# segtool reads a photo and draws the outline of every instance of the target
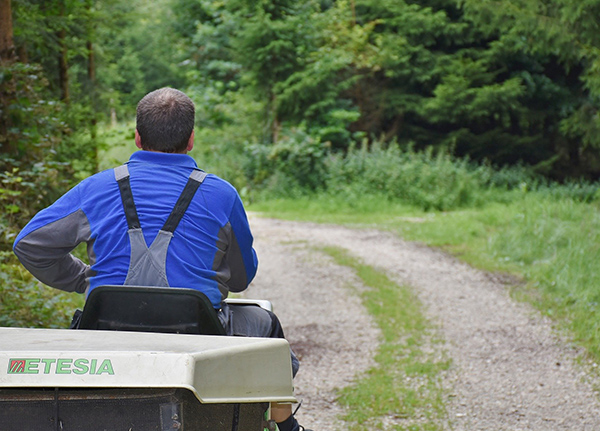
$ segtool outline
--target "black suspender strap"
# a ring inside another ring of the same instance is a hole
[[[207,174],[202,171],[196,170],[191,173],[187,183],[178,199],[176,204],[161,230],[173,233],[181,220],[197,190],[204,180]]]
[[[130,178],[127,165],[122,165],[114,168],[115,175],[119,188],[127,222],[129,229],[139,229],[141,226],[134,202],[129,180]]]
[[[197,190],[208,174],[199,170],[193,170],[189,177],[187,183],[178,199],[176,204],[161,230],[173,233],[175,231]],[[116,179],[118,184],[129,229],[137,229],[141,228],[130,185],[129,176],[127,165],[121,165],[114,169]]]

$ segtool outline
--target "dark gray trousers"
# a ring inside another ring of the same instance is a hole
[[[224,304],[223,308],[219,312],[219,318],[226,331],[227,335],[253,337],[276,338],[285,338],[284,332],[280,322],[275,314],[256,305],[250,304]],[[299,368],[299,361],[290,347],[293,376],[295,376]]]

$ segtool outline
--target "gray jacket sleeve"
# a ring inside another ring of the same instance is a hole
[[[229,292],[240,292],[246,289],[254,277],[257,271],[258,261],[256,253],[253,247],[253,238],[245,211],[241,200],[236,192],[228,223],[219,230],[217,245],[218,249],[213,266],[216,273],[216,279],[223,297],[226,298]]]
[[[91,229],[87,218],[82,210],[78,210],[66,216],[47,224],[36,225],[36,217],[30,223],[34,228],[28,229],[26,234],[17,238],[13,249],[23,266],[39,280],[49,286],[66,291],[84,293],[89,286],[89,278],[92,274],[91,267],[69,253],[81,242],[89,242],[91,237]]]

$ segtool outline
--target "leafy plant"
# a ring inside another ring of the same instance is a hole
[[[398,201],[428,210],[449,210],[481,203],[484,192],[480,179],[479,168],[470,165],[468,161],[456,159],[446,153],[440,152],[435,155],[431,148],[424,152],[416,152],[411,149],[403,151],[396,145],[375,145],[370,148],[352,149],[345,155],[336,155],[328,160],[328,175],[327,190],[331,193],[346,193],[351,189],[357,189],[366,194],[377,194]]]
[[[33,327],[68,328],[74,311],[83,306],[83,296],[59,291],[47,287],[36,281],[20,267],[11,263],[12,257],[3,252],[0,256],[0,310],[0,326]]]
[[[304,130],[300,128],[284,131],[279,141],[273,145],[256,144],[246,146],[247,161],[245,168],[246,173],[252,184],[264,187],[266,192],[274,192],[279,195],[289,195],[290,190],[310,192],[323,188],[325,184],[326,170],[326,161],[329,151],[329,145],[311,136]]]

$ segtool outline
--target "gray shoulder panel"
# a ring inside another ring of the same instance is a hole
[[[129,176],[129,173],[127,165],[123,164],[114,168],[115,177],[116,181],[118,181],[124,178]]]
[[[89,266],[69,253],[80,243],[84,242],[91,243],[91,230],[88,219],[83,211],[79,210],[65,217],[33,231],[19,241],[14,248],[15,253],[23,265],[38,279],[45,284],[61,290],[83,293],[89,287],[89,279],[93,274]]]
[[[195,180],[201,183],[203,182],[207,175],[207,173],[203,171],[199,170],[193,170],[189,177],[190,178]]]
[[[224,298],[227,297],[228,292],[241,292],[247,288],[248,282],[246,275],[246,270],[242,255],[236,238],[230,223],[228,223],[221,228],[218,234],[217,248],[218,248],[213,264],[213,270],[216,271],[216,281],[218,282],[219,288]]]

